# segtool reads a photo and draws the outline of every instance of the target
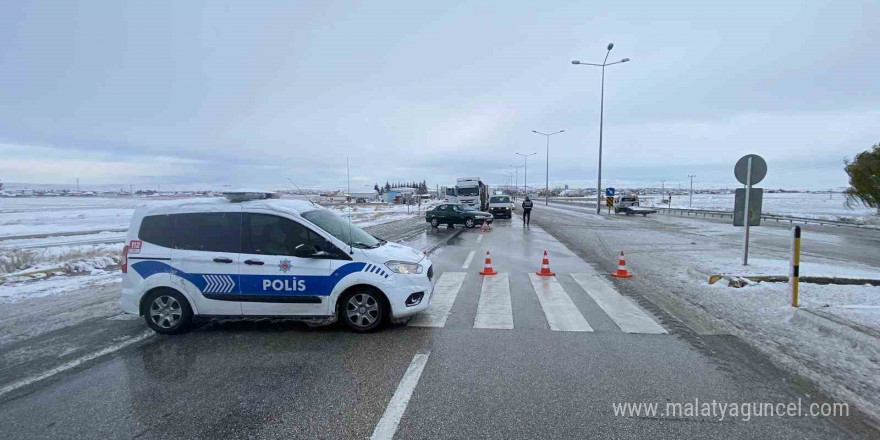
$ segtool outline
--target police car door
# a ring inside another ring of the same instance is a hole
[[[238,300],[239,286],[239,261],[241,225],[241,206],[233,204],[225,204],[210,208],[201,206],[183,207],[171,216],[173,220],[173,249],[171,253],[171,267],[179,283],[178,287],[186,292],[193,301],[199,315],[241,315],[241,307]]]
[[[322,254],[314,252],[314,232],[294,220],[274,214],[252,212],[244,214],[243,243],[241,271],[242,289],[241,294],[243,314],[248,315],[283,315],[324,316],[328,314],[329,293],[321,290],[329,280],[331,261]]]

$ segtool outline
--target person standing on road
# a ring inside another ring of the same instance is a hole
[[[523,213],[523,227],[529,227],[530,213],[533,207],[533,203],[527,195],[522,203]]]

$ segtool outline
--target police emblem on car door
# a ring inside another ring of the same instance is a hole
[[[295,221],[275,214],[245,213],[243,221],[241,266],[241,290],[242,310],[245,315],[325,315],[327,310],[328,286],[330,276],[331,260],[327,259],[318,243],[324,240],[310,229]]]

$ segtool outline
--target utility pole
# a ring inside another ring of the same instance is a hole
[[[695,175],[691,175],[687,176],[690,178],[690,188],[689,203],[689,207],[692,207],[693,186],[693,178],[697,176]]]
[[[524,159],[524,183],[525,197],[528,197],[527,176],[527,158],[530,156],[538,154],[534,152],[532,153],[527,154],[519,153],[514,153],[516,154],[523,157]]]
[[[76,187],[78,193],[80,190],[79,178],[77,176],[76,181]]]
[[[509,165],[507,166],[515,168],[516,172],[515,173],[515,181],[514,196],[514,200],[518,199],[517,198],[518,186],[518,169],[522,167],[524,167],[524,165],[518,165],[520,166],[513,165]]]
[[[562,133],[566,130],[560,130],[556,132],[552,133],[545,133],[534,130],[531,132],[542,135],[546,137],[546,159],[545,182],[545,206],[549,206],[549,152],[550,136]]]

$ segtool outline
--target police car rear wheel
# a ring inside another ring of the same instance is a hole
[[[369,290],[350,292],[344,299],[342,303],[342,316],[345,323],[349,328],[356,332],[369,332],[378,329],[381,325],[385,316],[385,305],[378,293],[369,291]]]
[[[177,292],[169,290],[159,290],[150,295],[146,302],[147,306],[144,317],[148,325],[155,331],[162,334],[175,334],[183,332],[188,329],[192,319],[192,312],[188,303],[184,297]]]

